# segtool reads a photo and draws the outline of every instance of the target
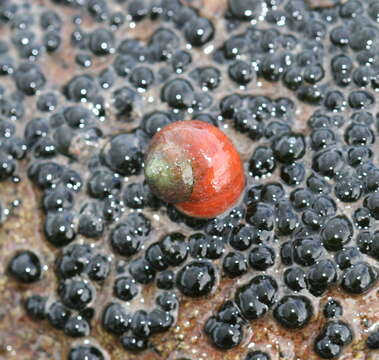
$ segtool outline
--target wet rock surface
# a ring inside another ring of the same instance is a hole
[[[377,359],[379,310],[378,288],[379,232],[379,169],[377,153],[378,116],[377,112],[379,8],[376,1],[266,1],[244,0],[162,1],[41,0],[33,3],[11,0],[0,3],[0,274],[0,358],[9,359],[221,359],[369,359]],[[215,124],[231,138],[244,161],[247,186],[237,207],[214,219],[202,220],[181,215],[175,208],[155,198],[143,179],[143,160],[150,138],[162,127],[174,121],[193,118]]]

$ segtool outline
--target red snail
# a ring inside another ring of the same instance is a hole
[[[221,214],[234,205],[240,196],[245,184],[244,170],[239,154],[228,137],[216,127],[208,123],[196,120],[189,120],[175,122],[166,126],[152,138],[145,160],[145,177],[152,191],[161,199],[174,205],[178,210],[192,217],[205,218],[211,218]]]

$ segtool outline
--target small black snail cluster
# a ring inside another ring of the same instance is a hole
[[[363,294],[374,286],[378,276],[379,232],[375,225],[379,217],[379,171],[376,147],[379,121],[374,105],[379,87],[379,6],[377,1],[348,0],[343,4],[314,10],[301,0],[232,0],[218,30],[211,21],[178,0],[87,0],[52,0],[48,10],[27,2],[9,0],[0,3],[0,29],[6,28],[12,35],[0,39],[0,75],[10,86],[0,86],[0,181],[16,181],[22,163],[29,162],[27,176],[41,192],[41,206],[44,212],[44,235],[50,244],[59,249],[54,268],[59,286],[56,293],[30,296],[25,302],[26,311],[33,319],[45,321],[73,338],[89,336],[96,316],[104,330],[118,337],[125,350],[137,352],[147,349],[152,335],[166,331],[175,324],[182,297],[203,297],[211,294],[224,277],[247,279],[204,325],[204,331],[216,348],[227,350],[241,344],[248,326],[254,327],[254,320],[271,313],[280,326],[291,331],[305,327],[317,312],[312,302],[333,287],[340,286],[346,294]],[[190,117],[216,125],[228,124],[253,146],[246,168],[248,183],[242,202],[228,213],[215,219],[204,220],[187,217],[154,196],[142,177],[144,155],[151,137],[164,126]],[[314,351],[323,359],[337,358],[354,336],[338,300],[332,299],[324,307],[325,325],[314,340]],[[43,262],[33,249],[16,252],[8,266],[9,276],[23,283],[36,283],[43,275]],[[65,45],[75,56],[76,70],[62,88],[57,89],[45,70]],[[181,225],[185,231],[169,233],[151,242],[154,231],[151,210]],[[106,358],[105,352],[93,344],[72,347],[68,360],[101,360]],[[127,304],[142,297],[142,287],[153,283],[156,287],[155,306],[130,311]],[[157,28],[144,43],[128,35],[128,26],[147,19]],[[250,88],[262,81],[285,88],[289,96],[279,98],[257,95]],[[95,309],[94,304],[103,286],[111,277],[113,293],[104,309]],[[257,349],[246,354],[246,360],[270,360],[270,355]],[[367,337],[367,349],[379,348],[379,334],[377,330]],[[158,94],[153,111],[144,110],[148,91]],[[60,10],[69,7],[79,14],[68,21],[60,15]],[[302,105],[312,109],[306,123],[299,125],[301,114]],[[89,17],[95,26],[87,32],[83,20]],[[225,39],[220,46],[210,51],[214,39]],[[69,46],[63,44],[64,32],[70,30]],[[206,67],[196,63],[200,56],[206,57]],[[127,127],[140,118],[131,131],[119,130]],[[33,106],[33,116],[26,119],[27,109]],[[108,65],[98,69],[99,59]],[[351,205],[351,211],[344,212],[345,205]]]

